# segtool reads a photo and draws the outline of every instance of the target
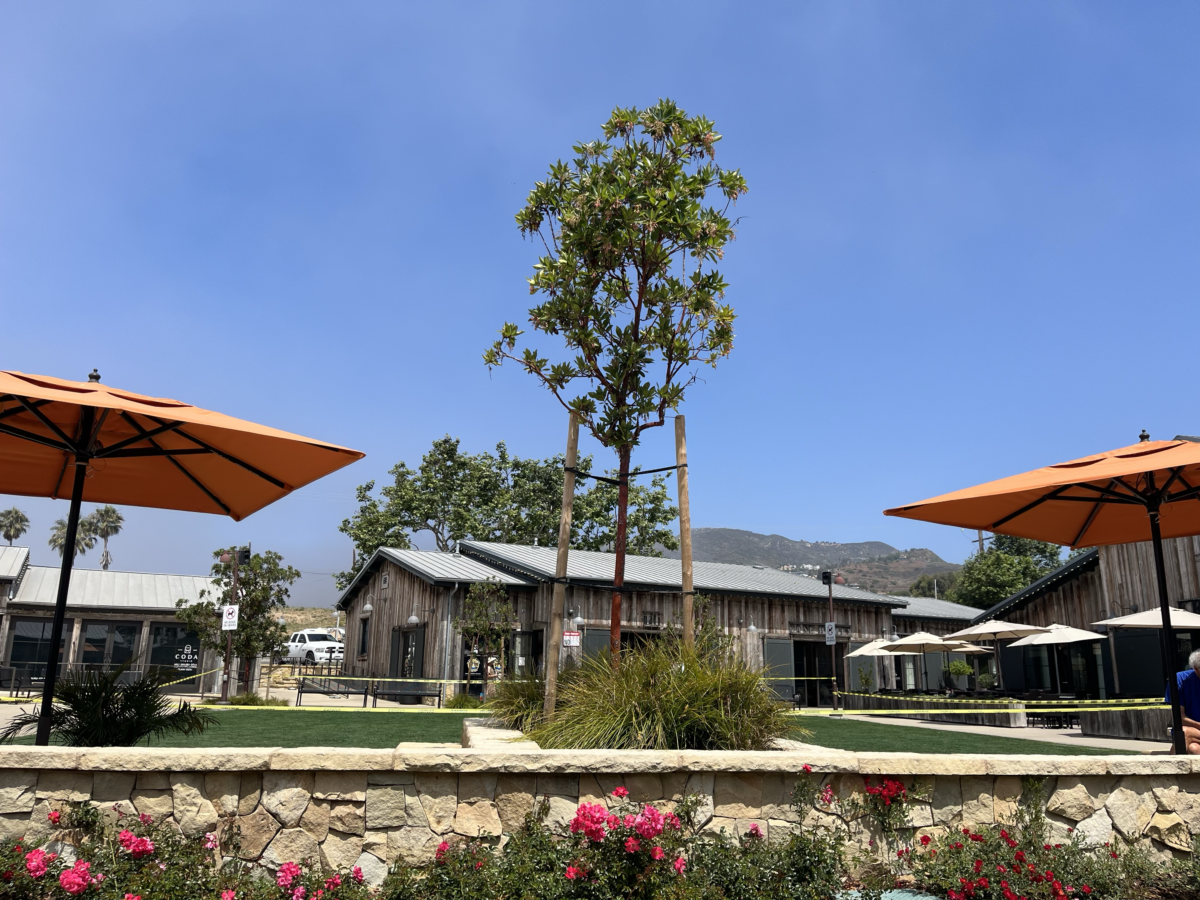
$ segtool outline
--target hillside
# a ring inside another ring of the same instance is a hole
[[[815,574],[824,568],[835,568],[843,574],[848,582],[879,593],[903,593],[920,575],[958,570],[960,566],[943,560],[928,549],[901,550],[879,541],[852,543],[794,540],[778,535],[766,535],[744,530],[720,528],[698,528],[693,530],[693,553],[695,560],[772,567],[795,566],[798,573]],[[678,558],[678,551],[665,551],[663,555]]]

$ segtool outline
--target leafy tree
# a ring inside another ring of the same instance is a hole
[[[1026,557],[1033,560],[1042,574],[1046,574],[1061,566],[1061,548],[1058,544],[1001,534],[994,534],[991,538],[993,551],[1003,552],[1011,556]]]
[[[910,585],[907,595],[917,597],[935,597],[935,579],[936,581],[936,597],[951,602],[956,602],[956,591],[961,571],[951,571],[932,574],[927,573],[920,576]]]
[[[358,487],[359,510],[339,528],[355,542],[357,553],[354,568],[335,576],[340,590],[345,588],[378,547],[411,548],[411,534],[429,530],[440,550],[450,550],[462,539],[557,547],[564,460],[562,454],[544,459],[526,459],[510,454],[504,442],[498,443],[494,453],[468,454],[461,452],[459,439],[447,437],[436,440],[415,471],[401,461],[391,471],[395,482],[374,495],[374,481]],[[668,525],[679,513],[667,494],[665,476],[658,476],[648,485],[630,486],[629,545],[636,554],[659,555],[658,545],[674,550],[679,543]],[[572,546],[582,549],[612,550],[618,497],[617,486],[579,479],[572,526]],[[577,461],[577,471],[590,474],[593,459],[586,456]]]
[[[102,569],[108,571],[112,561],[108,548],[108,539],[119,534],[124,523],[124,517],[117,508],[111,505],[106,505],[95,510],[87,517],[90,523],[89,528],[94,535],[103,541],[103,550],[100,560]]]
[[[76,531],[74,556],[83,556],[96,545],[97,539],[90,517],[85,516],[80,518]],[[48,545],[62,556],[64,552],[67,537],[68,523],[66,519],[60,517],[53,525]]]
[[[488,678],[488,661],[494,656],[498,657],[503,672],[503,650],[505,638],[510,635],[518,622],[512,601],[503,585],[495,581],[472,584],[464,600],[461,614],[455,618],[455,625],[463,637],[468,652],[473,652],[480,661],[483,675],[483,696],[487,698]]]
[[[239,567],[238,595],[236,600],[232,599],[232,563],[221,563],[220,558],[224,553],[236,554],[236,548],[224,548],[214,551],[211,572],[215,584],[213,590],[203,590],[198,601],[190,605],[183,598],[177,601],[176,619],[198,635],[202,646],[224,653],[227,632],[221,631],[220,606],[234,604],[239,606],[238,628],[233,633],[233,655],[242,659],[244,685],[249,683],[251,662],[260,655],[277,653],[285,642],[288,633],[278,621],[280,611],[286,607],[291,585],[302,576],[300,571],[283,563],[283,556],[273,551],[252,554],[249,565]]]
[[[955,592],[955,601],[982,609],[987,609],[1033,583],[1043,574],[1034,558],[1023,556],[1015,556],[991,548],[980,554],[976,554],[968,559],[959,573],[959,579]]]
[[[508,322],[483,357],[489,368],[510,360],[535,377],[566,409],[575,411],[596,440],[617,452],[619,481],[614,549],[616,554],[614,588],[623,586],[631,452],[646,429],[662,426],[697,378],[696,365],[714,366],[732,351],[734,311],[723,299],[727,284],[716,266],[735,232],[727,210],[748,187],[739,171],[722,169],[713,162],[720,137],[710,119],[688,116],[668,99],[645,110],[617,108],[603,127],[604,139],[575,145],[572,163],[555,162],[545,180],[538,182],[515,219],[523,235],[539,240],[545,252],[535,264],[529,291],[545,298],[528,313],[534,330],[562,337],[570,357],[554,364],[531,347],[516,350],[522,330]],[[621,591],[613,593],[610,640],[615,664],[619,654]],[[721,207],[706,205],[709,190],[721,195]]]
[[[0,535],[8,541],[9,546],[12,546],[14,540],[18,539],[28,531],[30,523],[27,515],[16,506],[7,510],[0,511]]]

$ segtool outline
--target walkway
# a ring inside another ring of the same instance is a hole
[[[1076,729],[1065,730],[1033,727],[1016,728],[981,725],[969,725],[905,719],[894,716],[854,716],[853,719],[902,726],[1003,737],[1034,740],[1046,743],[1092,747],[1101,749],[1129,751],[1142,754],[1167,754],[1170,748],[1165,741],[1159,742],[1084,736]]]

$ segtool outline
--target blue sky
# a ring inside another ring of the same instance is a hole
[[[112,547],[117,568],[202,573],[212,548],[238,541],[277,549],[306,574],[294,596],[302,603],[332,602],[331,572],[349,564],[350,544],[335,528],[353,507],[353,488],[452,433],[474,452],[504,439],[517,454],[544,457],[562,448],[565,418],[549,395],[516,369],[488,373],[479,356],[504,320],[523,320],[534,250],[512,223],[528,189],[574,142],[594,137],[613,106],[646,105],[663,96],[714,119],[723,136],[717,161],[742,170],[751,186],[724,269],[738,316],[735,353],[687,398],[694,524],[745,528],[813,540],[880,540],[961,560],[971,547],[960,530],[882,517],[882,508],[1133,441],[1143,427],[1156,438],[1200,432],[1194,327],[1200,269],[1200,5],[1062,2],[1019,3],[537,4],[112,3],[0,5],[0,367],[81,379],[96,366],[109,384],[193,403],[365,450],[367,459],[239,523],[211,516],[126,508],[128,526]],[[26,498],[35,563],[56,563],[44,540],[67,504]],[[671,435],[652,433],[636,457],[646,467],[671,462]]]

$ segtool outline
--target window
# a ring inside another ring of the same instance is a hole
[[[661,612],[643,612],[643,627],[662,627],[662,621]]]
[[[366,656],[368,652],[369,642],[370,617],[360,620],[360,628],[358,656]]]
[[[50,637],[52,623],[50,619],[16,619],[13,624],[13,633],[10,656],[10,665],[43,669],[48,658]],[[68,630],[64,628],[59,651],[60,665],[63,659]]]
[[[296,637],[296,643],[307,643],[307,637],[302,634],[298,634]]]
[[[150,664],[173,669],[182,675],[198,673],[200,660],[200,646],[197,634],[180,625],[163,623],[153,625],[151,632]]]
[[[120,665],[134,658],[141,628],[140,623],[97,621],[84,621],[78,661],[87,665]]]

